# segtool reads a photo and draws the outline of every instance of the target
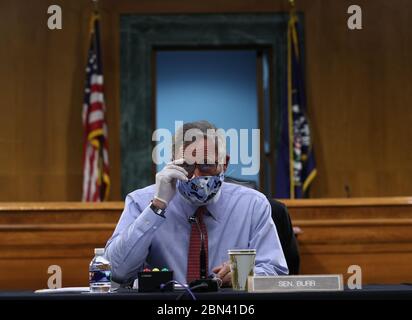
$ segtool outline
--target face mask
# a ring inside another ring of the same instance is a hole
[[[188,181],[177,180],[177,188],[181,195],[195,205],[204,205],[210,202],[215,196],[218,192],[221,186],[224,179],[224,172],[214,176],[201,176],[193,178]]]

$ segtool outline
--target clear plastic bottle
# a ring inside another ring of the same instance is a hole
[[[89,266],[89,277],[90,293],[106,293],[110,291],[111,285],[111,267],[110,263],[104,256],[104,248],[95,248],[94,252],[95,256],[91,262]]]

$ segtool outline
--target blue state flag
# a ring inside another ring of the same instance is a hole
[[[312,147],[312,141],[310,128],[307,115],[303,68],[302,64],[303,58],[303,53],[300,49],[301,35],[301,27],[299,23],[298,17],[293,11],[289,20],[288,29],[287,76],[287,99],[281,106],[280,118],[281,116],[280,138],[277,150],[275,194],[275,198],[303,198],[307,196],[307,192],[310,185],[316,175],[316,168],[314,155]]]

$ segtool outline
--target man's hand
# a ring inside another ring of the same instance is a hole
[[[163,209],[166,207],[175,194],[176,190],[176,179],[186,181],[188,180],[187,175],[188,174],[186,170],[174,164],[174,162],[171,162],[164,167],[161,171],[156,174],[155,194],[153,203],[156,206]]]
[[[212,270],[216,275],[216,277],[221,279],[222,281],[222,286],[232,286],[232,280],[231,275],[230,266],[229,262],[224,262],[224,263],[212,269]]]

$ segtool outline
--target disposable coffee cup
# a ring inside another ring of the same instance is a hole
[[[254,276],[254,270],[256,253],[256,249],[234,249],[232,250],[228,250],[229,259],[232,278],[232,286],[234,290],[247,290],[248,276]]]

